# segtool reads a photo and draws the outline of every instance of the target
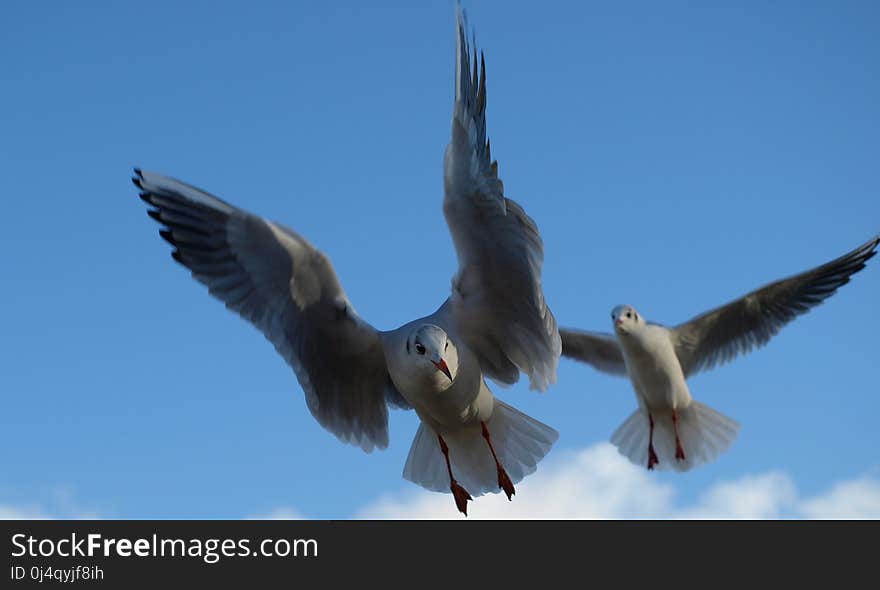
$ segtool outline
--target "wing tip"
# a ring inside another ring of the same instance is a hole
[[[171,230],[167,229],[160,229],[159,232],[160,237],[167,242],[173,246],[177,247],[177,243],[175,241]]]
[[[876,255],[878,245],[880,245],[880,234],[876,234],[872,239],[867,242],[863,248],[866,254],[864,260],[866,261]]]
[[[134,185],[139,188],[143,190],[143,175],[142,170],[138,167],[133,167],[134,176],[131,179]]]

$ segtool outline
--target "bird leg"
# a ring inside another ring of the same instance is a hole
[[[515,489],[513,484],[505,470],[498,459],[485,421],[481,421],[482,429],[482,435],[488,444],[497,468],[498,482],[500,488],[506,493],[508,500],[512,500],[512,495],[515,495]]]
[[[440,446],[445,458],[450,480],[450,489],[453,495],[458,510],[467,516],[467,501],[472,499],[471,495],[455,480],[452,473],[448,447],[442,436],[438,433],[438,438]]]
[[[649,435],[648,456],[649,454],[647,469],[652,471],[654,467],[659,461],[654,449],[653,444],[654,421],[651,413],[649,413],[649,420],[650,428]]]
[[[673,409],[672,413],[672,417],[675,435],[675,441],[676,447],[675,458],[678,460],[685,460],[686,458],[679,436],[678,431],[678,419],[677,410]]]

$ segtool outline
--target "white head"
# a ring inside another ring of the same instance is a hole
[[[640,325],[644,325],[645,321],[631,305],[618,305],[612,309],[611,315],[614,328],[617,333],[628,333]]]
[[[423,324],[411,332],[406,341],[406,350],[410,366],[420,373],[422,377],[431,381],[440,389],[445,389],[450,386],[457,374],[459,363],[459,358],[457,348],[442,328],[432,324]]]

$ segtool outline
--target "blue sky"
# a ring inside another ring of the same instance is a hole
[[[449,136],[454,74],[454,15],[452,1],[364,3],[59,3],[5,2],[0,10],[0,190],[5,206],[0,243],[5,276],[0,325],[0,510],[60,516],[91,514],[114,518],[236,518],[285,511],[313,518],[350,518],[384,497],[412,501],[421,493],[400,475],[418,421],[414,413],[392,412],[390,449],[369,455],[340,443],[311,418],[293,373],[255,329],[229,312],[173,262],[129,179],[133,165],[190,181],[235,204],[295,228],[328,254],[358,312],[379,329],[389,329],[434,310],[445,298],[457,263],[442,213],[442,153]],[[488,64],[488,132],[506,190],[537,222],[545,241],[544,292],[561,325],[608,330],[610,308],[626,301],[656,322],[674,324],[783,276],[823,263],[859,245],[880,230],[880,8],[873,2],[614,3],[482,2],[465,4]],[[687,474],[652,473],[645,481],[686,507],[725,483],[781,477],[804,497],[818,497],[842,482],[857,480],[880,490],[877,318],[880,260],[875,260],[827,303],[790,325],[764,349],[690,381],[695,397],[742,422],[740,437],[719,461]],[[599,447],[636,406],[629,383],[562,359],[558,384],[541,396],[522,383],[496,393],[559,430],[562,436],[546,461],[546,470],[576,468],[566,460]]]

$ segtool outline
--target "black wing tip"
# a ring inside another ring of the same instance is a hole
[[[177,244],[170,229],[163,229],[158,232],[161,238],[173,246],[177,247]]]
[[[853,252],[854,254],[871,252],[873,254],[880,243],[880,234],[877,234]]]
[[[843,257],[840,261],[848,265],[852,265],[853,268],[849,269],[848,275],[854,274],[864,268],[867,261],[876,255],[878,245],[880,245],[880,234],[876,236],[864,244]]]
[[[464,8],[459,0],[456,0],[455,5],[457,20],[460,26],[467,24],[467,13],[465,8]]]

